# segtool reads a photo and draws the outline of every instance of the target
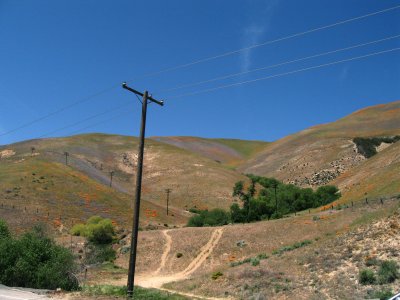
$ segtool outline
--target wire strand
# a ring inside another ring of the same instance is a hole
[[[22,129],[51,117],[67,110],[78,105],[88,101],[105,93],[117,87],[117,84],[103,90],[86,97],[83,98],[75,102],[60,108],[52,112],[42,116],[38,118],[23,124],[11,130],[1,133],[0,132],[0,137],[3,136],[8,135]]]
[[[273,68],[285,65],[310,59],[328,55],[365,46],[382,42],[398,38],[400,37],[400,35],[396,35],[385,38],[351,46],[334,50],[313,55],[304,57],[298,59],[287,61],[280,63],[254,69],[235,73],[231,73],[226,75],[217,77],[210,79],[196,82],[179,86],[172,88],[156,91],[159,93],[164,92],[168,92],[190,87],[196,86],[217,81],[239,76],[247,74],[254,72]]]
[[[60,128],[59,128],[48,133],[40,136],[37,138],[43,138],[53,134],[61,131],[75,126],[83,123],[87,121],[103,115],[107,114],[111,112],[116,111],[122,108],[124,108],[129,104],[128,102],[120,106],[116,107],[112,109],[109,109],[100,113],[98,113],[83,119],[79,121]]]
[[[392,49],[371,53],[369,54],[342,60],[310,67],[296,70],[288,72],[272,75],[251,80],[244,81],[231,84],[223,85],[218,87],[207,89],[202,90],[195,92],[169,97],[170,99],[174,99],[191,96],[203,93],[214,91],[231,87],[236,86],[242,85],[255,82],[283,76],[297,73],[309,70],[325,67],[337,64],[351,61],[369,57],[390,52],[396,51],[400,50],[400,48],[392,48]]]
[[[180,69],[205,62],[232,55],[240,52],[275,43],[311,33],[351,22],[387,12],[400,8],[400,4],[396,6],[392,7],[360,16],[348,19],[331,24],[301,32],[290,35],[273,40],[268,41],[239,49],[227,52],[217,55],[201,59],[188,63],[179,65],[172,67],[149,73],[143,75],[132,79],[130,81],[135,79],[148,77],[171,71]],[[119,84],[115,84],[106,89],[83,98],[75,102],[60,108],[52,112],[30,121],[12,129],[11,130],[0,133],[0,137],[10,134],[27,127],[51,117],[67,110],[73,107],[88,101],[109,91],[119,86]]]
[[[400,4],[396,6],[392,7],[371,13],[336,22],[331,24],[315,28],[305,31],[286,36],[276,39],[256,44],[250,46],[227,52],[217,55],[197,60],[187,63],[164,69],[149,73],[133,78],[128,81],[130,81],[153,76],[172,71],[184,68],[198,64],[210,61],[228,56],[248,50],[263,46],[269,45],[286,40],[305,35],[311,33],[319,31],[325,29],[330,28],[362,19],[384,13],[395,10],[400,8]]]

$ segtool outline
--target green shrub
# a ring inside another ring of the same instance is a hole
[[[247,258],[243,260],[239,261],[231,262],[230,265],[232,267],[238,266],[246,263],[250,263],[254,266],[259,265],[260,261],[264,259],[267,259],[268,257],[269,256],[264,253],[262,253],[252,258]]]
[[[212,275],[212,279],[215,280],[224,275],[223,274],[223,273],[219,271],[218,272],[214,272]]]
[[[259,255],[258,253],[257,258],[261,260],[266,259],[269,257],[267,254],[263,253],[260,254]]]
[[[297,242],[292,245],[282,247],[273,251],[272,254],[275,255],[281,255],[285,252],[291,251],[296,249],[299,248],[303,247],[312,243],[312,241],[310,240],[303,240],[305,241]]]
[[[256,258],[252,258],[251,257],[250,262],[252,266],[256,266],[260,264],[260,259]]]
[[[199,215],[194,215],[196,216],[192,216],[188,221],[187,226],[190,227],[203,227],[204,225],[204,221],[203,217]]]
[[[116,258],[116,253],[114,249],[113,249],[111,245],[107,245],[99,244],[89,243],[87,253],[85,259],[85,263],[88,264],[93,264],[107,262],[113,262]]]
[[[192,208],[189,209],[189,212],[197,214],[200,214],[201,210],[197,208],[192,207]]]
[[[76,279],[73,275],[76,269],[72,253],[67,249],[60,246],[56,245],[54,241],[44,235],[42,231],[36,229],[32,231],[24,234],[18,238],[11,238],[0,239],[0,283],[7,285],[25,287],[44,289],[52,289],[61,288],[65,290],[73,290],[78,288],[78,283]]]
[[[214,226],[220,226],[228,224],[230,222],[230,218],[229,213],[221,209],[216,208],[210,211],[206,210],[202,211],[201,210],[199,215],[192,216],[189,220],[187,224],[188,227],[193,227]]]
[[[75,236],[85,236],[86,234],[85,229],[86,231],[86,227],[85,224],[81,224],[82,223],[78,224],[75,224],[70,231],[71,234]]]
[[[7,225],[4,221],[0,219],[0,240],[3,239],[9,238],[11,237],[10,232]]]
[[[178,258],[180,258],[184,255],[181,253],[177,253],[176,256]]]
[[[82,287],[82,293],[85,295],[97,297],[99,296],[103,299],[106,299],[100,296],[104,296],[113,297],[117,297],[122,299],[127,293],[127,286],[99,285],[90,286],[86,285]],[[149,289],[135,286],[134,291],[134,299],[141,300],[183,300],[188,298],[175,294],[173,294],[154,289]]]
[[[379,265],[379,260],[377,258],[373,257],[368,257],[365,262],[366,266],[374,266]]]
[[[394,295],[392,291],[393,290],[387,289],[383,290],[377,291],[372,291],[368,293],[369,299],[375,299],[386,300],[393,296]]]
[[[384,261],[382,262],[378,271],[378,279],[380,284],[392,283],[393,282],[400,277],[398,266],[396,262],[392,260],[388,261]]]
[[[372,284],[376,283],[376,279],[375,275],[373,271],[369,269],[364,269],[359,272],[359,282],[364,285]]]
[[[114,228],[112,223],[110,219],[104,219],[99,216],[93,216],[87,220],[86,224],[75,224],[69,232],[73,235],[83,236],[87,238],[90,242],[98,244],[108,244],[113,241],[114,233]]]

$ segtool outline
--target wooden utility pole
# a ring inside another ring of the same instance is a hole
[[[68,159],[69,153],[68,152],[64,152],[65,158],[65,164],[68,165]]]
[[[114,171],[110,171],[110,187],[112,187],[112,183],[113,179]]]
[[[168,217],[169,214],[169,194],[170,194],[172,190],[168,188],[168,189],[165,190],[167,194],[167,209],[166,213]]]
[[[143,160],[145,137],[146,117],[148,100],[162,106],[164,105],[164,102],[155,99],[148,95],[148,90],[143,93],[137,91],[127,86],[126,83],[122,83],[122,87],[137,95],[142,96],[142,108],[141,125],[139,141],[138,158],[137,170],[136,187],[134,209],[134,214],[133,219],[131,244],[130,251],[130,255],[127,287],[128,285],[127,294],[129,298],[133,298],[134,287],[135,269],[136,258],[137,250],[137,243],[139,220],[139,215],[141,194],[142,178],[143,164]]]
[[[274,182],[273,187],[274,187],[275,195],[275,209],[276,217],[278,213],[278,209],[277,194],[277,184],[278,183]]]

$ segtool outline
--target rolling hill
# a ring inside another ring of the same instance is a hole
[[[309,186],[314,187],[330,183],[339,183],[343,191],[351,189],[370,176],[366,170],[376,160],[381,161],[381,166],[375,169],[375,176],[384,178],[379,174],[390,173],[390,169],[398,169],[398,164],[393,164],[393,156],[398,149],[398,143],[389,144],[387,149],[378,153],[375,157],[371,158],[372,163],[358,151],[357,146],[352,140],[357,137],[365,137],[363,138],[400,135],[400,101],[379,105],[362,109],[333,123],[315,126],[272,143],[263,151],[237,168],[242,172],[275,177],[285,182],[303,186]],[[392,184],[389,182],[381,180],[381,191],[385,190],[384,186]],[[400,192],[400,186],[386,190],[392,192]],[[362,188],[363,192],[353,193],[354,197],[359,197],[361,193],[366,192]],[[361,173],[355,178],[358,169]],[[348,180],[340,179],[346,177]]]
[[[77,136],[27,141],[0,147],[0,167],[1,181],[0,198],[7,207],[27,208],[28,212],[38,208],[42,211],[50,211],[52,216],[68,211],[69,217],[85,218],[96,213],[104,215],[123,223],[131,216],[131,205],[133,198],[137,156],[136,158],[137,139],[132,137],[100,134],[88,134]],[[143,183],[143,207],[142,220],[144,225],[151,223],[177,225],[185,224],[190,214],[187,210],[194,207],[203,209],[216,207],[227,208],[232,203],[231,190],[235,182],[244,177],[222,164],[183,149],[148,139],[146,143]],[[172,189],[170,196],[170,215],[166,216],[165,189]],[[80,207],[87,202],[101,206],[98,210],[80,211],[86,206]],[[110,171],[114,171],[112,188],[110,188]],[[109,215],[100,209],[115,211]],[[65,152],[69,153],[67,166]]]
[[[243,174],[248,173],[272,177],[301,186],[315,187],[326,184],[337,184],[343,193],[342,202],[362,199],[367,195],[373,197],[400,194],[400,165],[399,160],[400,142],[379,146],[376,156],[368,158],[361,154],[353,141],[355,137],[376,137],[400,135],[400,100],[360,110],[333,123],[315,126],[272,143],[229,139],[210,139],[194,137],[154,137],[146,139],[145,162],[143,184],[142,226],[183,225],[191,215],[188,211],[191,207],[203,209],[218,207],[226,209],[232,204],[232,188],[235,182],[247,179]],[[46,217],[48,222],[60,223],[57,219],[62,215],[72,223],[86,218],[93,214],[101,214],[116,220],[126,227],[132,213],[131,208],[133,200],[138,141],[135,137],[101,134],[84,134],[70,137],[30,140],[0,147],[0,202],[7,211],[4,215],[13,222],[20,211],[26,214],[25,223],[29,224],[31,220]],[[166,189],[171,189],[170,200],[170,214],[166,216]],[[110,171],[114,171],[112,187],[110,187]],[[65,159],[65,152],[69,153],[67,166]]]

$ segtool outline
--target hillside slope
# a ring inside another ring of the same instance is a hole
[[[30,174],[35,173],[42,174],[35,169],[39,169],[46,173],[44,178],[51,178],[53,172],[59,181],[57,193],[59,199],[65,200],[72,198],[76,200],[80,199],[76,194],[80,192],[89,193],[94,189],[101,187],[109,198],[125,199],[121,203],[130,206],[133,200],[137,159],[137,139],[132,137],[100,134],[88,134],[77,136],[27,141],[0,147],[0,172],[2,185],[0,191],[0,198],[7,199],[9,189],[13,190],[21,185],[25,176],[27,181],[34,180]],[[216,162],[186,150],[152,140],[146,140],[142,197],[146,204],[144,208],[151,210],[141,216],[157,223],[184,224],[190,215],[186,210],[192,207],[203,208],[211,208],[215,207],[228,208],[232,201],[231,193],[234,183],[243,178],[240,174]],[[24,206],[27,201],[40,203],[46,207],[46,202],[39,202],[54,199],[54,195],[47,190],[31,189],[27,182],[23,182],[24,198],[19,199],[20,204]],[[85,177],[87,187],[72,185],[67,176],[62,183],[61,168],[79,174],[75,176]],[[170,216],[166,216],[166,188],[172,189],[170,196]],[[113,177],[112,188],[110,186],[110,171],[114,171]],[[67,167],[66,162],[65,152],[69,153]],[[46,189],[51,189],[52,185],[46,185]],[[114,203],[109,205],[114,208]]]
[[[356,137],[375,137],[400,135],[400,100],[388,104],[378,105],[360,110],[333,123],[312,127],[290,136],[284,138],[273,143],[261,153],[240,166],[239,170],[245,173],[251,173],[279,178],[284,181],[302,186],[317,186],[333,182],[333,180],[352,169],[365,163],[366,158],[358,152],[356,145],[351,141]],[[387,161],[384,157],[386,151],[382,151],[381,157],[382,161]],[[391,167],[385,163],[382,170]],[[395,145],[389,145],[389,149]],[[368,175],[363,171],[364,176]]]
[[[210,139],[194,137],[181,136],[183,137],[152,137],[151,139],[178,147],[193,152],[210,159],[223,164],[234,167],[239,165],[267,148],[270,143],[261,141],[253,141],[234,139]]]

